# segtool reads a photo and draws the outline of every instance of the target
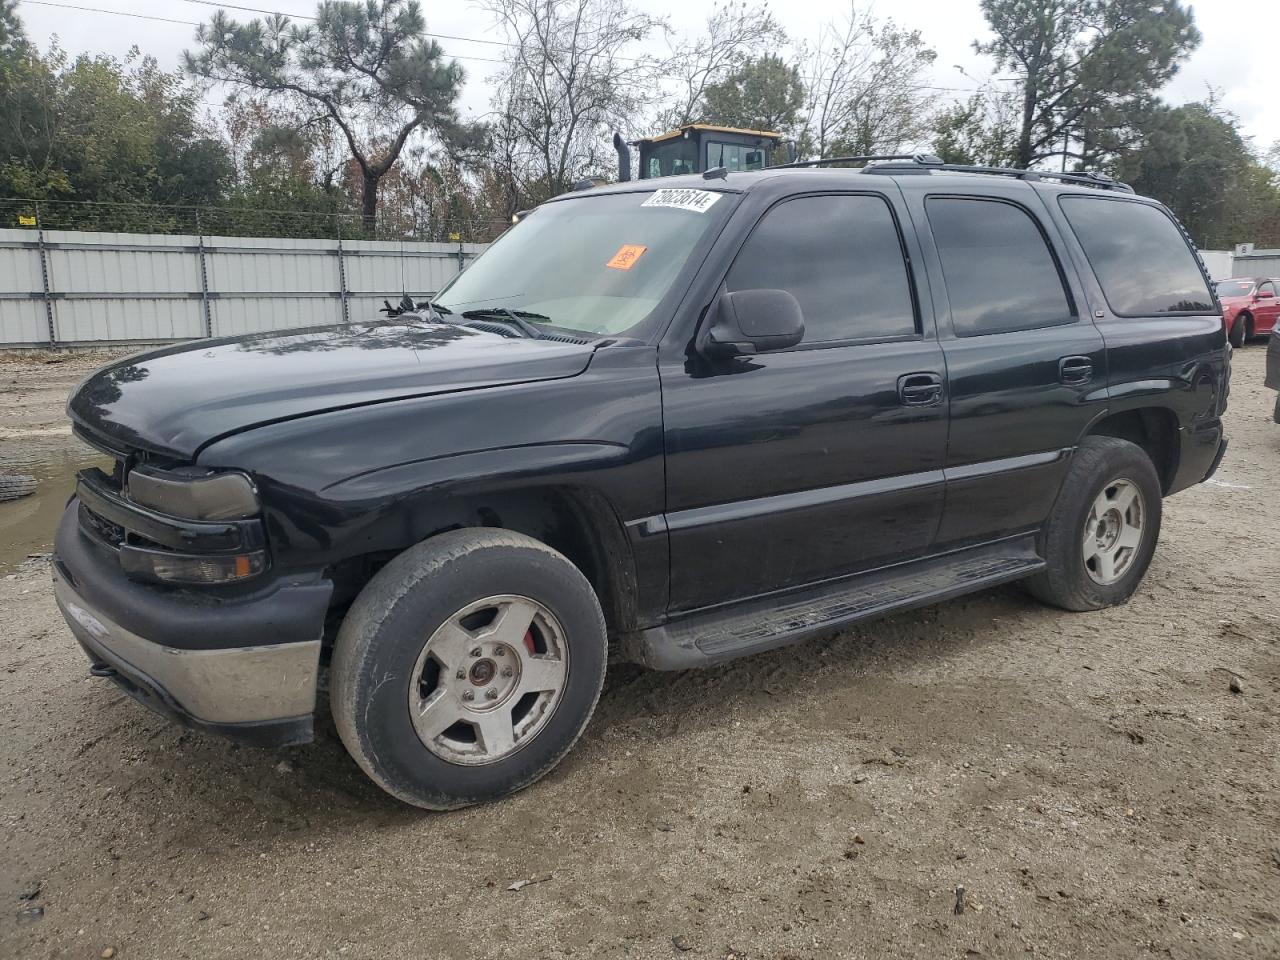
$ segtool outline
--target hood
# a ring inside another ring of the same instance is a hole
[[[1237,308],[1252,302],[1252,295],[1245,295],[1243,296],[1219,296],[1219,299],[1224,308]]]
[[[414,319],[309,328],[271,334],[198,341],[130,357],[90,375],[72,394],[67,411],[76,424],[108,445],[142,449],[188,461],[208,442],[258,425],[346,407],[476,388],[575,376],[586,368],[595,345],[509,337],[459,326],[424,322]]]

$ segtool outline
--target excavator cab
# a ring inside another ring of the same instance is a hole
[[[784,142],[780,133],[694,123],[685,125],[663,134],[633,141],[639,152],[638,179],[645,179],[702,172],[722,167],[731,172],[760,170],[774,164],[776,151]],[[614,144],[619,156],[619,181],[630,180],[630,153],[620,136],[615,135]]]

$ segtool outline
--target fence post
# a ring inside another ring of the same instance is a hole
[[[198,251],[202,309],[206,337],[213,337],[213,331],[211,309],[209,298],[206,255],[200,210],[197,206],[195,213],[195,217],[198,236]]]
[[[337,251],[338,271],[340,290],[342,322],[349,323],[348,295],[345,272],[345,262],[340,227],[337,239]]]
[[[40,263],[43,299],[46,315],[48,338],[49,345],[53,348],[57,343],[53,306],[51,296],[47,249],[45,241],[43,221],[39,203],[34,203],[37,230],[38,252]]]

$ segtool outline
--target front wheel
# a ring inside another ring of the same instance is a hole
[[[603,685],[607,646],[603,615],[591,584],[567,558],[532,538],[502,530],[472,529],[444,533],[405,551],[381,570],[357,597],[338,634],[331,665],[331,705],[339,735],[352,757],[379,786],[405,802],[428,809],[451,809],[504,796],[529,785],[550,771],[575,743],[592,714]]]
[[[1145,451],[1131,442],[1111,437],[1087,437],[1077,449],[1057,500],[1044,529],[1043,548],[1047,568],[1026,582],[1027,589],[1041,601],[1072,611],[1094,610],[1125,602],[1135,592],[1152,559],[1159,534],[1162,512],[1162,491],[1154,466]]]

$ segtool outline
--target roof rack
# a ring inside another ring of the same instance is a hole
[[[858,163],[867,164],[891,161],[910,161],[915,164],[922,165],[938,165],[944,163],[941,159],[932,155],[920,153],[914,154],[847,156],[842,156],[792,162],[771,167],[768,169],[776,169],[817,167],[840,163]]]
[[[910,164],[891,162],[878,163],[864,167],[861,172],[870,173],[884,173],[908,170],[919,170],[921,166],[940,171],[1005,176],[1030,181],[1050,180],[1133,194],[1132,187],[1105,174],[1091,171],[1072,173],[977,165],[956,164],[915,160]]]
[[[946,163],[934,155],[919,153],[911,155],[855,156],[825,158],[779,165],[770,169],[818,167],[841,163],[861,163],[860,173],[922,172],[926,170],[1004,176],[1030,181],[1050,180],[1133,194],[1134,190],[1129,185],[1104,174],[1096,172],[1069,173],[991,166]]]

